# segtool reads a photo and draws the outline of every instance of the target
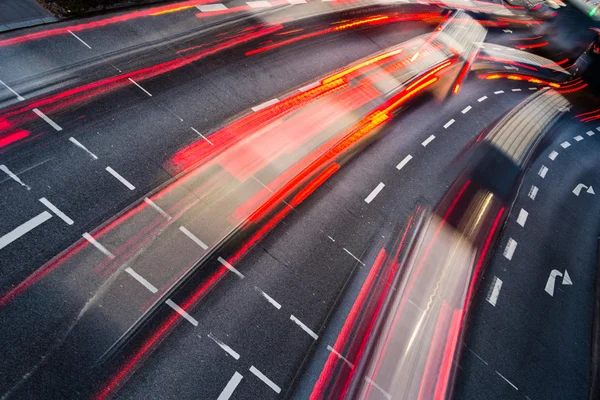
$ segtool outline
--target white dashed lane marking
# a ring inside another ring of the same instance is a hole
[[[128,78],[129,82],[130,81],[136,86],[140,89],[146,94],[150,97],[152,97],[152,94],[150,93],[144,88],[136,82],[131,78]]]
[[[498,90],[500,91],[495,91],[494,94],[502,94],[505,92],[502,90]]]
[[[575,135],[574,140],[578,142],[583,140],[584,138],[580,135],[577,136],[576,137]]]
[[[145,202],[153,208],[160,214],[168,220],[172,219],[173,218],[155,203],[153,201],[146,197],[145,199],[144,197],[144,202]]]
[[[495,307],[497,302],[498,296],[499,296],[503,281],[501,280],[495,276],[494,275],[492,282],[488,295],[486,299],[491,305]]]
[[[521,209],[517,218],[517,222],[520,226],[524,227],[528,217],[528,213],[526,210],[522,209]]]
[[[542,165],[538,173],[538,174],[541,178],[545,178],[546,175],[548,171],[548,168],[544,165]]]
[[[481,102],[482,102],[486,100],[487,98],[487,96],[483,96],[476,101]]]
[[[314,88],[320,85],[320,82],[318,81],[311,83],[299,88],[298,90],[301,92],[304,92]],[[299,4],[306,3],[306,1],[304,0],[286,0],[291,4]]]
[[[275,98],[270,100],[269,100],[254,107],[252,107],[252,110],[256,112],[268,107],[279,102],[279,99]]]
[[[217,400],[229,400],[239,384],[243,378],[243,377],[240,373],[236,371],[218,397]]]
[[[217,3],[215,4],[199,5],[195,7],[202,12],[212,12],[225,10],[229,9],[223,4],[221,3]]]
[[[510,385],[516,390],[518,390],[517,386],[516,386],[500,373],[497,370],[496,372],[497,374]]]
[[[101,244],[88,233],[87,232],[81,235],[84,238],[101,252],[108,257],[112,259],[116,257],[105,247]]]
[[[554,160],[555,160],[558,155],[559,154],[555,151],[553,151],[548,155],[549,159]]]
[[[255,287],[255,290],[259,292],[267,301],[277,309],[281,309],[281,304],[279,303],[266,293],[257,287]]]
[[[463,115],[464,114],[465,114],[471,110],[473,108],[470,106],[468,106],[461,111]]]
[[[6,234],[0,237],[0,250],[7,246],[24,235],[53,217],[47,210],[41,213],[22,224]]]
[[[23,101],[26,99],[20,95],[14,90],[10,87],[4,82],[1,80],[0,79],[0,84],[2,85],[12,93],[16,96],[19,101]]]
[[[529,89],[530,91],[534,91],[538,89],[535,87],[530,87]]]
[[[68,30],[69,33],[84,45],[89,49],[93,49],[87,43],[74,33],[70,30]]]
[[[357,257],[347,249],[344,246],[343,250],[358,262],[362,265],[365,266],[365,264]]]
[[[513,92],[518,92],[522,91],[522,89],[518,88],[512,89]]]
[[[97,156],[88,149],[76,139],[74,137],[70,137],[69,140],[71,142],[75,145],[80,148],[86,152],[95,160],[99,159],[98,158]]]
[[[274,391],[279,394],[281,391],[280,387],[263,374],[263,373],[253,366],[250,367],[250,372],[251,372],[268,386]]]
[[[533,184],[529,191],[528,196],[533,200],[535,200],[536,196],[538,192],[538,187],[534,185]]]
[[[207,336],[212,340],[228,354],[236,360],[240,360],[240,355],[229,346],[227,345],[223,342],[215,337],[210,333]]]
[[[571,146],[571,144],[567,141],[566,141],[562,143],[561,144],[560,146],[565,149]]]
[[[61,219],[67,224],[69,225],[73,225],[74,221],[70,218],[53,204],[48,200],[44,197],[39,199],[40,202],[44,205],[57,216]]]
[[[452,125],[455,121],[456,120],[453,119],[449,120],[446,124],[445,123],[443,127],[446,129]]]
[[[413,157],[410,155],[409,155],[405,157],[396,167],[397,170],[401,170]]]
[[[354,365],[348,360],[338,352],[330,346],[328,344],[327,349],[334,354],[343,361],[352,369],[354,368]]]
[[[218,257],[218,260],[221,264],[232,272],[236,274],[240,279],[244,279],[244,275],[235,268],[227,261],[221,257]]]
[[[198,131],[195,128],[191,127],[191,128],[194,132],[200,136],[211,145],[214,145],[208,138],[203,135]]]
[[[170,299],[167,299],[165,303],[184,318],[185,319],[193,325],[198,327],[198,322],[190,315],[183,309],[175,303]]]
[[[588,131],[585,133],[589,136],[592,136],[596,133],[592,131]]]
[[[125,273],[126,272],[140,283],[153,294],[157,292],[159,290],[143,277],[131,268],[129,267],[125,269]]]
[[[512,238],[509,238],[503,253],[504,257],[508,259],[509,260],[511,260],[513,256],[517,246],[517,242]]]
[[[179,227],[179,228],[181,232],[182,232],[204,250],[208,250],[208,245],[207,245],[200,239],[186,228],[182,226]]]
[[[435,139],[435,137],[434,135],[430,135],[426,140],[422,142],[422,146],[425,147]]]
[[[0,165],[0,170],[7,174],[11,179],[15,181],[28,190],[32,189],[27,185],[15,174],[5,165]]]
[[[388,393],[380,386],[367,376],[365,377],[365,381],[378,390],[386,399],[391,400],[392,398],[392,396]]]
[[[53,128],[57,131],[62,131],[62,127],[61,127],[55,122],[43,113],[43,112],[36,108],[35,107],[32,111],[41,118]]]
[[[370,204],[381,191],[385,186],[385,184],[381,182],[370,192],[370,193],[365,199],[364,201],[369,204]]]
[[[274,6],[269,2],[267,1],[249,1],[245,3],[252,8],[266,8]]]
[[[107,172],[108,172],[130,190],[134,190],[135,186],[133,185],[122,176],[109,166],[105,168]]]
[[[294,315],[290,315],[290,320],[292,320],[294,322],[301,328],[310,336],[315,340],[319,339],[318,338],[318,335],[309,328],[296,317]]]

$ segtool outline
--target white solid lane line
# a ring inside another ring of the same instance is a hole
[[[482,102],[487,99],[487,96],[483,96],[476,101],[481,102]]]
[[[385,186],[385,184],[381,182],[371,191],[371,192],[365,199],[364,201],[369,204],[370,203],[371,203],[374,198],[378,195]]]
[[[43,112],[36,108],[35,107],[32,111],[41,118],[53,128],[57,131],[62,131],[62,127],[61,127],[51,119],[43,113]]]
[[[232,272],[236,274],[240,279],[244,279],[244,275],[231,265],[231,264],[221,257],[218,257],[218,261],[224,266]]]
[[[541,178],[545,178],[546,175],[548,171],[548,168],[544,165],[542,165],[538,173],[538,174]]]
[[[548,155],[549,159],[554,160],[555,160],[558,155],[559,154],[555,151],[553,151]]]
[[[519,88],[518,88],[514,89],[511,90],[514,92],[519,92],[523,90]]]
[[[88,149],[76,139],[72,137],[70,137],[69,140],[71,142],[77,146],[78,147],[85,151],[95,160],[99,159],[98,158],[97,156]]]
[[[374,387],[380,392],[381,392],[384,397],[389,400],[391,400],[391,395],[385,391],[382,387],[375,383],[372,379],[367,376],[365,377],[365,381]]]
[[[107,172],[108,172],[130,190],[134,190],[135,186],[133,185],[122,176],[109,166],[105,168]]]
[[[413,157],[410,155],[409,155],[405,157],[396,167],[397,170],[401,170]]]
[[[436,138],[435,137],[434,135],[430,135],[426,140],[422,142],[422,146],[425,147]]]
[[[186,228],[180,225],[179,229],[188,237],[197,244],[204,250],[207,250],[209,246],[207,245],[200,239],[192,233]]]
[[[315,340],[319,339],[318,338],[318,335],[309,328],[296,317],[294,315],[290,315],[290,319],[303,329],[305,332]]]
[[[574,140],[576,140],[578,142],[583,140],[584,138],[580,135],[576,136],[575,135]]]
[[[74,33],[70,30],[67,31],[78,40],[89,49],[93,49],[87,43]]]
[[[253,111],[259,111],[270,106],[279,102],[279,99],[275,98],[270,100],[253,107],[252,108]]]
[[[263,374],[263,373],[253,366],[250,367],[250,372],[251,372],[268,386],[274,391],[279,394],[281,391],[280,387]]]
[[[195,128],[191,127],[192,130],[200,136],[206,141],[210,144],[213,145],[214,145],[208,138],[203,135],[198,131]]]
[[[241,381],[243,377],[240,373],[236,371],[218,397],[217,400],[229,400],[237,387]]]
[[[27,185],[15,174],[5,165],[0,165],[0,170],[7,174],[9,177],[24,187],[28,190],[32,189]]]
[[[352,257],[358,262],[364,266],[366,265],[357,257],[347,249],[344,246],[343,250]]]
[[[518,216],[517,221],[518,224],[523,227],[525,226],[526,221],[528,217],[528,213],[526,210],[522,209],[521,209]]]
[[[0,250],[27,233],[48,220],[53,217],[48,211],[44,211],[33,218],[27,221],[11,231],[4,235],[0,237]]]
[[[131,268],[129,267],[124,270],[145,287],[153,294],[157,292],[158,290],[157,288],[144,278]]]
[[[445,123],[443,127],[446,129],[452,125],[455,121],[456,120],[453,119],[449,120],[446,124]]]
[[[240,356],[240,355],[229,346],[220,340],[216,338],[210,333],[207,336],[212,340],[228,354],[234,358],[235,360],[239,360]]]
[[[533,200],[535,200],[536,196],[538,192],[538,187],[534,185],[532,185],[528,194],[529,197]]]
[[[561,147],[563,147],[565,149],[571,146],[571,145],[568,141],[564,141],[566,142],[561,143]]]
[[[511,260],[513,256],[517,246],[517,242],[512,238],[509,238],[509,239],[503,253],[504,257],[508,259],[509,260]]]
[[[330,346],[328,344],[327,349],[335,355],[342,360],[352,369],[354,368],[354,365],[348,360],[338,352]]]
[[[180,307],[170,299],[168,299],[164,302],[185,319],[193,325],[198,327],[198,322],[190,315],[183,309]]]
[[[255,290],[259,292],[266,300],[276,308],[279,309],[281,309],[281,304],[279,303],[266,293],[257,287],[255,287]]]
[[[589,136],[592,136],[596,133],[592,131],[588,131],[585,133]]]
[[[505,92],[502,90],[498,90],[500,91],[495,91],[494,94],[502,94]]]
[[[495,307],[497,302],[498,296],[499,296],[502,285],[503,282],[498,278],[494,275],[491,288],[486,299],[491,305]]]
[[[128,78],[129,82],[130,81],[136,86],[144,92],[150,97],[152,97],[152,94],[150,93],[144,88],[136,82],[131,78]]]
[[[44,197],[39,199],[39,201],[43,204],[51,211],[69,225],[73,225],[74,221],[65,214],[60,210],[53,204]]]
[[[172,219],[172,217],[168,214],[161,208],[155,203],[153,201],[146,197],[145,199],[144,197],[144,202],[145,202],[153,208],[158,212],[164,217],[168,220]]]
[[[497,374],[509,384],[516,390],[518,390],[518,388],[511,382],[505,377],[497,371],[496,372]]]
[[[221,3],[218,3],[214,4],[201,5],[195,6],[202,12],[212,12],[225,10],[229,9],[223,4]]]
[[[105,255],[112,259],[116,257],[110,252],[110,251],[97,241],[88,233],[87,232],[81,235],[84,238],[100,251]]]
[[[468,112],[473,108],[470,105],[468,106],[461,111],[463,113],[461,114],[466,114]]]
[[[1,80],[0,79],[0,84],[2,85],[15,95],[19,101],[23,101],[26,99],[20,95],[14,90]]]
[[[262,0],[263,1],[249,1],[245,3],[252,8],[266,8],[274,6],[270,3],[270,2]]]

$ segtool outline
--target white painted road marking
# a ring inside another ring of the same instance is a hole
[[[497,374],[509,384],[516,390],[518,390],[518,388],[511,382],[505,377],[497,371],[496,372]]]
[[[11,231],[4,235],[0,237],[0,249],[2,249],[11,243],[48,220],[53,217],[48,211],[44,211],[33,218],[27,221]]]
[[[110,252],[110,251],[97,241],[88,233],[87,232],[81,235],[84,238],[100,251],[108,257],[112,259],[116,257]]]
[[[412,158],[412,157],[413,156],[409,155],[405,157],[396,167],[397,170],[401,170]]]
[[[333,353],[339,358],[343,361],[352,369],[354,368],[354,365],[348,360],[338,352],[330,346],[328,344],[327,348],[329,351]]]
[[[575,140],[578,142],[583,140],[584,138],[582,136],[578,135],[579,136],[575,136],[574,139]]]
[[[281,309],[281,304],[279,303],[271,297],[266,293],[257,287],[255,287],[255,291],[256,289],[262,296],[266,298],[268,302],[272,304],[275,308],[280,309]]]
[[[434,135],[430,135],[426,140],[422,142],[422,146],[425,147],[436,138],[435,137]]]
[[[303,329],[305,332],[315,340],[319,339],[318,338],[318,335],[309,328],[297,318],[293,315],[290,315],[290,319]]]
[[[156,293],[158,290],[157,288],[144,278],[131,268],[129,267],[125,269],[126,272],[140,283],[152,293]]]
[[[516,88],[511,90],[514,92],[519,92],[522,90],[520,88]]]
[[[385,186],[385,184],[381,182],[377,185],[377,187],[373,189],[369,195],[365,198],[365,202],[369,204],[370,203],[371,203],[374,198],[378,195]]]
[[[304,4],[308,2],[305,0],[286,0],[288,3],[293,5],[296,4]]]
[[[198,327],[198,322],[189,314],[170,299],[168,299],[164,302],[185,319],[193,325]]]
[[[476,101],[481,102],[482,102],[487,99],[487,96],[483,96]]]
[[[596,133],[592,131],[588,131],[585,133],[589,136],[592,136]]]
[[[530,91],[534,91],[538,89],[535,87],[530,87],[529,89]]]
[[[489,303],[495,307],[497,302],[498,296],[499,296],[503,281],[501,280],[495,276],[494,275],[491,288],[486,299]]]
[[[267,1],[262,0],[264,1],[249,1],[245,3],[252,8],[265,8],[274,6],[269,2]]]
[[[218,3],[214,4],[201,5],[195,6],[202,12],[210,12],[226,10],[228,9],[224,4],[220,3]]]
[[[545,178],[546,175],[548,171],[548,168],[544,165],[542,165],[538,173],[539,176],[543,178]]]
[[[241,374],[236,371],[218,397],[217,400],[229,400],[230,398],[241,381],[243,377]]]
[[[465,114],[471,110],[473,108],[470,106],[468,106],[461,111],[463,115],[464,114]]]
[[[555,160],[558,155],[559,154],[555,151],[553,151],[548,155],[549,159],[554,160]]]
[[[453,119],[449,120],[446,124],[445,123],[443,127],[446,129],[452,125],[455,121],[456,120]]]
[[[70,30],[67,31],[78,40],[89,49],[93,49],[87,43],[74,33]]]
[[[279,99],[275,98],[260,104],[254,107],[252,107],[252,110],[256,112],[268,107],[279,102]]]
[[[61,127],[55,122],[43,113],[43,112],[36,108],[35,107],[32,111],[46,122],[57,131],[62,131],[62,127]]]
[[[538,188],[534,185],[532,185],[528,194],[529,197],[533,200],[535,200],[536,196],[538,192]]]
[[[520,226],[524,227],[527,219],[528,217],[528,212],[522,208],[519,213],[517,220],[517,222]]]
[[[5,87],[16,96],[19,101],[23,101],[26,99],[20,95],[14,90],[1,80],[0,79],[0,84],[4,86]]]
[[[168,220],[172,219],[172,217],[168,214],[161,208],[155,203],[153,201],[146,197],[145,199],[144,197],[144,202],[145,202],[152,207],[164,217]]]
[[[191,127],[192,130],[200,136],[206,141],[210,144],[213,145],[215,145],[212,142],[198,131],[195,128]]]
[[[564,141],[566,142],[561,143],[561,147],[563,147],[565,149],[571,146],[571,145],[568,141]]]
[[[0,165],[0,170],[1,170],[5,173],[12,179],[28,190],[32,189],[27,185],[15,174],[5,165]]]
[[[554,293],[555,285],[555,281],[557,277],[562,277],[562,285],[574,285],[566,268],[564,274],[554,268],[551,272],[548,278],[547,282],[545,286],[545,290],[549,295],[553,297]]]
[[[250,371],[274,391],[279,394],[281,391],[280,387],[276,385],[276,384],[263,374],[263,373],[253,366],[250,366]]]
[[[180,226],[179,228],[181,232],[182,232],[204,250],[207,250],[209,246],[205,244],[205,243],[186,228],[184,226]]]
[[[236,274],[240,279],[243,279],[244,277],[245,276],[241,273],[228,262],[224,259],[222,257],[218,257],[218,261],[224,266],[232,272]]]
[[[509,239],[503,253],[504,257],[508,259],[509,260],[511,260],[513,256],[517,246],[517,242],[512,238],[509,238]]]
[[[500,91],[495,91],[494,94],[502,94],[505,92],[502,90],[498,90]]]
[[[39,201],[43,204],[51,211],[69,225],[73,225],[74,221],[65,214],[44,197],[39,199]]]
[[[365,381],[374,387],[380,392],[381,392],[386,399],[391,400],[391,395],[385,391],[382,387],[375,383],[370,377],[366,376],[365,377]]]
[[[128,78],[129,82],[130,81],[140,89],[144,92],[150,97],[152,97],[152,94],[150,93],[144,88],[136,82],[131,78]]]
[[[314,81],[316,82],[310,83],[298,89],[301,92],[305,92],[316,87],[320,85],[320,82],[318,81]],[[295,4],[306,3],[306,1],[304,0],[286,0],[291,4]],[[295,3],[293,3],[293,1],[298,1]]]
[[[88,153],[94,160],[97,160],[98,158],[96,155],[89,150],[82,144],[76,139],[72,137],[70,137],[69,140],[71,142]]]
[[[366,265],[357,257],[347,249],[344,246],[343,250],[357,261],[364,266]]]
[[[133,185],[122,176],[109,166],[105,168],[107,172],[108,172],[130,190],[134,190],[135,186]]]
[[[207,336],[212,340],[228,354],[234,358],[235,360],[239,360],[240,356],[240,355],[229,346],[220,340],[216,338],[210,333]]]
[[[509,29],[503,29],[503,32],[506,33],[513,33],[513,31]]]

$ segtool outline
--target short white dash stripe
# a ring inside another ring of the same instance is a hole
[[[243,377],[240,373],[236,371],[218,397],[217,400],[229,400],[234,392],[241,381]]]
[[[229,9],[223,4],[221,3],[218,3],[214,4],[201,5],[195,6],[202,12],[212,12],[225,10]]]
[[[566,142],[561,143],[561,147],[563,147],[565,149],[571,146],[571,145],[568,141],[564,141]]]
[[[509,239],[503,253],[504,257],[508,259],[509,260],[511,260],[513,256],[517,246],[517,242],[514,239],[510,238]]]
[[[231,356],[236,360],[239,360],[240,356],[240,355],[229,346],[220,340],[216,338],[210,333],[207,336],[212,340],[227,353]]]
[[[318,81],[311,83],[299,88],[298,90],[301,92],[305,92],[316,87],[320,85],[320,82]],[[291,1],[297,1],[295,0],[286,0],[292,4],[300,4],[298,3],[291,3]],[[304,0],[297,0],[300,1],[303,3],[306,3],[306,1]]]
[[[152,97],[152,94],[150,93],[144,88],[136,82],[131,78],[128,78],[129,82],[130,81],[140,89],[144,92],[150,97]]]
[[[253,111],[259,111],[270,106],[279,102],[279,99],[275,98],[270,100],[253,107],[252,108]]]
[[[224,266],[232,272],[236,274],[240,279],[243,279],[244,277],[245,276],[241,273],[228,262],[224,259],[222,257],[218,257],[218,261]]]
[[[333,348],[329,345],[328,344],[327,349],[334,354],[343,361],[352,369],[354,368],[354,365],[348,360]]]
[[[518,88],[512,89],[513,92],[518,92],[522,91],[522,89]]]
[[[574,141],[575,140],[578,142],[583,140],[584,138],[580,135],[578,135],[574,137]]]
[[[296,317],[294,315],[290,315],[290,319],[303,329],[305,332],[315,340],[319,339],[318,338],[318,335],[309,328]]]
[[[530,87],[529,90],[534,91],[538,89],[535,87]]]
[[[36,108],[35,107],[32,111],[41,118],[53,128],[57,131],[62,131],[62,127],[61,127],[55,122],[43,113],[43,112]]]
[[[517,222],[520,226],[524,227],[528,217],[528,212],[522,208],[519,213],[519,214],[517,218]]]
[[[208,245],[207,245],[200,239],[186,228],[184,226],[180,226],[179,228],[181,232],[182,232],[189,238],[202,248],[203,250],[207,250],[208,249]]]
[[[93,49],[87,43],[74,33],[70,30],[67,31],[78,40],[89,49]]]
[[[130,190],[134,190],[135,186],[133,185],[122,176],[109,166],[105,168],[107,172],[108,172]]]
[[[265,8],[274,6],[269,2],[267,1],[262,0],[264,1],[249,1],[245,3],[252,8]]]
[[[0,170],[7,174],[9,177],[24,187],[28,190],[31,188],[27,185],[15,174],[5,165],[0,165]]]
[[[381,191],[385,186],[385,184],[381,182],[370,192],[370,194],[365,198],[365,202],[369,204],[370,203],[375,199],[375,198]]]
[[[528,194],[529,197],[533,200],[535,200],[536,196],[538,192],[538,187],[534,185],[532,185]]]
[[[180,315],[194,326],[198,326],[198,322],[190,315],[183,309],[175,303],[170,299],[167,299],[165,303],[169,306]]]
[[[592,136],[596,133],[592,131],[588,131],[585,133],[589,136]]]
[[[502,90],[498,90],[500,91],[495,91],[494,94],[502,94],[505,92]]]
[[[71,142],[86,152],[95,160],[99,159],[98,158],[97,156],[88,149],[76,139],[74,137],[70,137],[69,140]]]
[[[32,218],[11,231],[4,235],[0,237],[0,249],[1,249],[7,246],[11,243],[48,220],[53,216],[47,211],[43,211],[43,212]]]
[[[206,141],[210,144],[213,145],[214,145],[208,138],[203,135],[198,131],[195,128],[191,127],[192,130],[200,136]]]
[[[471,110],[473,108],[470,106],[468,106],[461,111],[463,115],[464,114],[465,114]]]
[[[425,147],[431,142],[435,139],[435,135],[430,135],[426,140],[422,142],[422,146]]]
[[[273,382],[254,366],[250,366],[250,371],[274,391],[279,394],[281,391],[280,387]]]
[[[19,101],[23,101],[26,99],[20,95],[14,90],[10,87],[4,82],[1,80],[0,79],[0,84],[1,84],[16,96]]]
[[[335,241],[332,237],[328,235],[328,237],[332,242],[336,242]]]
[[[145,202],[153,208],[160,214],[168,220],[170,220],[172,217],[161,208],[154,202],[150,199],[146,197],[145,199],[144,197],[144,202]]]
[[[372,379],[367,376],[365,377],[365,381],[374,387],[379,391],[380,391],[385,398],[389,400],[392,398],[390,394],[385,391],[382,387],[375,383]]]
[[[100,251],[105,255],[110,258],[115,258],[115,257],[110,251],[97,241],[88,233],[87,232],[81,235],[84,238]]]
[[[397,170],[401,170],[413,157],[411,155],[407,155],[396,167]]]
[[[539,176],[543,178],[545,178],[546,175],[548,171],[548,168],[546,166],[542,165],[538,173]]]
[[[126,272],[140,283],[153,294],[157,292],[158,290],[157,288],[131,268],[129,267],[125,269]]]
[[[481,102],[482,102],[488,98],[487,96],[483,96],[476,101]]]
[[[518,388],[511,382],[505,377],[500,373],[497,370],[496,372],[497,374],[509,384],[516,390],[518,390]]]
[[[255,291],[256,290],[271,304],[276,308],[279,309],[281,309],[281,304],[279,303],[266,293],[257,287],[255,287]]]
[[[343,250],[353,258],[357,261],[364,266],[366,265],[357,257],[347,249],[344,246]]]
[[[449,120],[446,124],[445,123],[443,127],[446,129],[452,125],[455,121],[456,120],[453,119]]]
[[[304,4],[308,2],[305,0],[286,0],[288,3],[293,5],[296,4]]]
[[[596,130],[600,131],[600,127],[597,127]]]
[[[44,197],[39,199],[39,201],[43,204],[51,211],[60,218],[67,224],[69,225],[73,225],[74,221],[65,214],[53,204]]]
[[[555,160],[558,155],[559,154],[555,151],[553,151],[548,155],[549,159],[554,160]]]

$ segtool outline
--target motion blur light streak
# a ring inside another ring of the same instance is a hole
[[[531,83],[535,83],[549,86],[555,88],[560,88],[563,86],[557,83],[545,81],[540,79],[531,77],[526,75],[508,74],[479,74],[477,78],[490,80],[499,79],[506,79],[520,81],[526,81]]]
[[[550,43],[548,42],[543,42],[541,43],[532,44],[526,45],[516,45],[515,48],[520,49],[531,49],[543,47],[548,45]]]
[[[501,63],[513,65],[531,70],[535,71],[539,70],[537,68],[518,62],[511,60],[496,57],[480,55],[476,58],[484,60],[495,61]]]

